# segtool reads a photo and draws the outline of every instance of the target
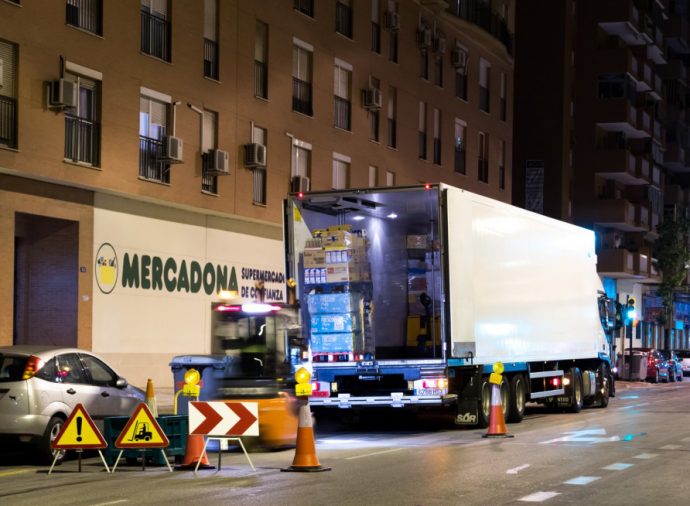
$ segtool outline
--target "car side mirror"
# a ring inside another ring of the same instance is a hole
[[[127,379],[119,377],[121,378],[118,378],[115,384],[116,388],[123,389],[127,387],[128,385]]]

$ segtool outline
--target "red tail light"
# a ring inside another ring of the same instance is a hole
[[[34,376],[39,370],[43,367],[44,363],[41,359],[33,355],[28,358],[23,372],[22,379],[27,380]]]
[[[652,355],[648,355],[648,365],[653,365],[655,364],[655,360],[653,356]]]
[[[552,387],[559,387],[561,383],[561,379],[558,377],[553,377],[555,378],[551,378],[550,382]]]

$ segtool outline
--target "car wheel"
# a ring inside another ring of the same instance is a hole
[[[658,368],[656,369],[655,370],[655,374],[653,378],[652,379],[652,383],[659,383],[659,372]]]
[[[51,447],[51,443],[55,440],[62,429],[64,421],[60,416],[55,416],[50,419],[43,436],[38,444],[39,444],[37,456],[39,461],[43,464],[48,465],[52,464],[55,459],[55,465],[60,465],[66,458],[66,450],[55,450]]]
[[[668,373],[668,381],[670,382],[674,382],[676,381],[676,377],[674,372],[670,371]]]
[[[524,417],[527,394],[526,386],[523,375],[517,372],[510,380],[510,388],[509,405],[507,422],[518,423],[522,421]]]

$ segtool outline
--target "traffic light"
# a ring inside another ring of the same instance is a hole
[[[637,319],[637,315],[635,307],[635,298],[629,298],[626,303],[625,312],[626,321],[631,322]]]

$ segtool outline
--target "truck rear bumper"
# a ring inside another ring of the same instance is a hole
[[[429,406],[444,406],[454,404],[457,400],[457,396],[453,395],[439,396],[407,396],[394,393],[390,395],[355,397],[348,394],[341,394],[337,397],[310,397],[309,404],[314,407],[322,407],[341,408],[345,409],[355,407],[394,407]]]

